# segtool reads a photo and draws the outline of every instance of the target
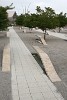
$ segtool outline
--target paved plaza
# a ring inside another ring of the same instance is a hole
[[[56,32],[47,31],[47,32],[49,35],[57,37],[62,39],[67,40],[67,34],[64,34]],[[36,31],[43,33],[44,32],[40,29],[37,30],[33,29]]]
[[[43,74],[43,72],[40,67],[32,56],[30,52],[27,48],[23,42],[12,28],[10,28],[10,41],[11,57],[11,80],[12,94],[13,100],[64,100],[63,98],[57,89],[51,82],[46,75]]]
[[[65,100],[67,100],[67,41],[63,39],[50,35],[47,35],[46,37],[46,41],[47,45],[44,45],[40,42],[38,37],[36,36],[38,35],[43,37],[43,34],[41,32],[32,30],[31,34],[28,29],[26,29],[26,33],[23,33],[23,29],[20,30],[19,27],[14,27],[15,30],[21,39],[30,51],[32,54],[37,54],[36,50],[32,47],[35,46],[37,46],[43,50],[49,57],[57,73],[61,80],[60,82],[56,81],[57,82],[53,82],[53,83],[61,93],[63,96]],[[58,33],[57,33],[58,35],[60,34]],[[64,34],[63,32],[62,34]],[[39,61],[38,62],[39,64]]]
[[[4,40],[3,38],[3,41],[4,45],[2,45],[3,49],[5,44],[6,45],[6,49],[4,49],[4,51],[6,54],[6,59],[4,55],[5,62],[6,61],[7,61],[9,56],[8,57],[9,51],[9,47],[10,49],[10,66],[4,66],[4,67],[0,69],[0,100],[66,100],[66,98],[63,94],[65,93],[65,96],[67,92],[65,90],[63,84],[63,82],[56,82],[53,84],[46,75],[43,71],[39,64],[38,64],[34,58],[31,53],[36,53],[36,52],[32,47],[37,45],[38,46],[42,48],[43,51],[44,49],[43,50],[44,45],[39,42],[36,39],[35,41],[36,37],[35,35],[36,33],[33,30],[33,35],[32,34],[32,33],[23,33],[23,36],[22,34],[21,36],[22,32],[18,30],[19,34],[21,32],[20,36],[17,32],[16,34],[15,30],[11,27],[9,29],[8,36],[10,39],[10,45],[8,39]],[[27,40],[25,43],[25,36],[27,35],[26,40]],[[33,37],[34,35],[35,37],[35,39],[33,39]],[[41,34],[39,32],[36,34]],[[45,49],[47,45],[48,46],[47,44],[45,47]],[[23,38],[20,37],[24,36],[23,37]],[[29,44],[29,45],[27,44],[28,42]],[[30,39],[29,37],[30,35]],[[7,62],[5,63],[7,64]],[[59,89],[60,87],[61,89]],[[62,80],[62,77],[61,78]],[[62,85],[62,88],[61,87]]]

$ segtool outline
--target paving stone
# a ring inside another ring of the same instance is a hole
[[[34,100],[47,100],[45,99],[44,98],[42,94],[43,93],[33,93],[31,94],[33,99]]]
[[[12,100],[19,100],[19,96],[17,95],[13,95],[12,98]]]
[[[10,66],[13,68],[13,66],[15,67],[14,72],[12,68],[11,73],[13,73],[12,77],[15,75],[15,77],[13,78],[12,78],[13,80],[11,80],[12,82],[12,86],[14,86],[14,89],[12,89],[13,100],[15,100],[17,95],[18,99],[23,100],[44,100],[46,99],[44,98],[48,98],[46,100],[49,100],[49,98],[47,96],[49,95],[45,94],[47,95],[43,94],[46,92],[49,94],[50,91],[50,99],[54,100],[57,98],[57,100],[61,99],[60,98],[59,94],[60,95],[59,93],[57,96],[56,91],[52,90],[51,91],[50,85],[47,84],[50,84],[50,81],[48,81],[49,79],[45,77],[43,77],[43,72],[37,63],[34,59],[30,52],[27,48],[23,42],[12,28],[10,30],[10,41],[11,51],[11,55],[13,55],[13,57],[11,56],[12,58],[11,59],[12,61],[10,62],[14,62],[12,64],[14,65]],[[15,80],[14,82],[14,78],[16,79]],[[53,93],[53,97],[52,95]],[[14,96],[15,94],[15,98]],[[54,93],[55,91],[55,94]],[[55,96],[55,99],[54,97]]]
[[[24,94],[20,96],[20,100],[33,100],[30,94]]]

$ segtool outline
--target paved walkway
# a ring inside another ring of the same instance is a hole
[[[48,34],[62,39],[67,40],[67,35],[65,34],[55,32],[47,31]],[[40,29],[37,30],[33,29],[36,31],[43,33],[44,32]]]
[[[51,35],[62,39],[67,40],[67,35],[65,34],[54,32],[47,31],[49,35]]]
[[[46,75],[44,75],[44,74],[40,67],[32,56],[31,54],[23,42],[19,37],[14,30],[15,29],[10,28],[10,41],[11,57],[11,78],[12,94],[13,100],[64,100],[60,93],[59,92],[56,88],[50,81]]]

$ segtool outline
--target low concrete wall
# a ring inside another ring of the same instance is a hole
[[[10,45],[8,45],[4,48],[3,53],[2,66],[2,71],[5,72],[9,72],[10,70]]]

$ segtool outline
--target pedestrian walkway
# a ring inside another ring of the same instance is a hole
[[[64,100],[63,98],[57,89],[53,84],[43,72],[42,70],[36,61],[33,57],[30,52],[27,48],[23,42],[16,33],[13,28],[10,28],[10,41],[11,57],[11,80],[12,84],[11,82],[12,90],[12,96],[13,100]]]
[[[67,40],[67,35],[65,34],[55,32],[47,31],[49,35],[51,35],[62,39]]]
[[[48,34],[62,39],[67,40],[67,35],[65,34],[55,32],[47,31]],[[40,29],[36,30],[34,28],[35,31],[43,33],[44,32]]]

